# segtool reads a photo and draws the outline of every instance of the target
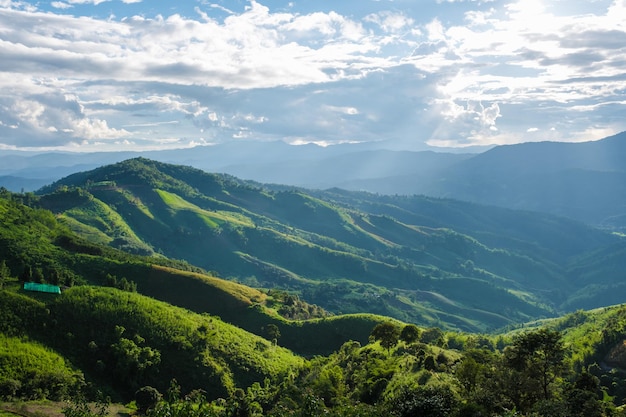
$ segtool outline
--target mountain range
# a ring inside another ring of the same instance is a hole
[[[0,395],[3,400],[32,398],[97,400],[101,392],[125,404],[134,397],[139,407],[149,392],[160,409],[149,413],[200,412],[210,415],[321,415],[382,415],[403,406],[401,415],[500,415],[513,407],[525,415],[553,416],[557,407],[572,415],[614,415],[626,394],[621,371],[625,366],[626,309],[621,305],[625,296],[626,241],[620,232],[552,214],[421,195],[390,195],[337,188],[317,189],[263,183],[135,156],[123,161],[73,173],[30,194],[0,189]],[[22,282],[47,282],[62,287],[61,294],[29,293]],[[469,159],[454,162],[458,168]]]
[[[622,214],[626,202],[626,174],[623,161],[626,157],[626,132],[598,141],[574,143],[539,142],[495,147],[479,154],[434,152],[430,151],[418,152],[381,149],[384,144],[345,144],[323,148],[315,145],[292,146],[281,142],[237,142],[187,149],[138,153],[127,152],[86,154],[66,153],[33,154],[16,152],[0,155],[0,185],[14,191],[32,191],[75,172],[86,170],[140,156],[167,163],[189,165],[208,172],[225,173],[244,179],[265,183],[283,184],[312,189],[338,188],[389,195],[421,195],[450,198],[509,208],[544,212],[579,220],[592,225],[621,232],[626,228],[626,217]]]
[[[626,242],[618,235],[558,216],[486,206],[454,200],[414,196],[389,196],[341,190],[311,191],[293,187],[261,185],[221,174],[212,174],[186,166],[167,164],[141,157],[71,175],[41,189],[39,204],[54,213],[77,234],[90,241],[145,256],[161,256],[185,261],[221,277],[255,287],[286,290],[334,314],[369,312],[402,320],[453,329],[480,332],[578,309],[599,307],[624,299],[626,288],[620,276]]]

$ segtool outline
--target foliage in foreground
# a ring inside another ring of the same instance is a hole
[[[508,416],[557,417],[597,417],[622,415],[600,385],[598,379],[585,370],[579,373],[569,373],[565,361],[566,351],[560,332],[545,328],[516,335],[505,350],[471,349],[463,354],[419,342],[410,343],[402,342],[388,350],[377,343],[361,347],[358,343],[348,343],[339,351],[329,357],[312,359],[310,368],[294,379],[287,379],[278,384],[273,384],[266,380],[264,384],[256,383],[245,390],[239,389],[227,398],[210,401],[200,392],[194,391],[183,397],[174,384],[163,398],[147,411],[148,417],[185,416],[229,417],[234,416],[372,416],[387,415],[397,417],[425,416],[432,417]]]
[[[464,417],[469,416],[503,416],[598,417],[619,415],[618,405],[624,401],[623,379],[617,370],[623,359],[620,354],[626,332],[626,307],[614,308],[595,313],[579,312],[540,327],[497,338],[445,332],[435,328],[425,329],[392,321],[372,327],[370,343],[347,342],[333,354],[304,360],[267,341],[223,323],[217,318],[192,313],[139,295],[110,288],[77,287],[43,302],[7,291],[1,291],[2,328],[7,351],[13,351],[6,363],[17,363],[15,351],[27,352],[37,345],[45,353],[37,353],[33,366],[44,372],[47,357],[52,358],[52,368],[65,370],[65,379],[48,380],[34,395],[18,390],[2,398],[69,398],[79,391],[88,396],[98,387],[127,401],[134,397],[140,410],[153,417],[176,416],[381,416],[407,417],[416,415]],[[11,365],[11,376],[1,378],[6,389],[10,377],[17,381],[18,365]],[[81,397],[74,397],[75,407],[66,409],[68,413],[89,412],[79,407]],[[615,365],[610,373],[593,364],[608,360]],[[69,363],[79,366],[82,371],[74,370]],[[59,352],[42,347],[44,343]]]

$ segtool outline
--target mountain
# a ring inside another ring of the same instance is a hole
[[[544,142],[499,146],[478,154],[463,154],[436,152],[393,151],[384,149],[385,143],[336,145],[323,148],[315,145],[292,146],[282,142],[261,142],[247,141],[184,149],[138,153],[123,152],[82,154],[64,153],[31,154],[22,152],[0,155],[0,185],[14,191],[32,191],[44,183],[50,183],[73,173],[140,156],[167,163],[188,165],[210,172],[220,172],[263,183],[274,183],[316,189],[339,188],[390,195],[421,195],[449,198],[509,208],[544,212],[579,220],[595,226],[617,231],[626,230],[626,215],[622,209],[626,204],[626,131],[617,135],[596,141],[577,143]]]
[[[350,189],[359,189],[359,184],[363,184],[365,189],[369,188],[369,183],[378,179],[403,177],[412,178],[411,182],[431,182],[453,165],[468,158],[467,154],[438,153],[429,151],[417,152],[382,150],[368,150],[364,151],[355,151],[334,156],[311,157],[298,159],[292,158],[271,162],[247,161],[222,167],[216,172],[224,172],[242,178],[264,183],[288,184],[302,187],[323,189],[336,187]],[[406,187],[406,183],[386,184],[385,194],[393,193]],[[191,165],[204,170],[215,171],[212,164],[203,163],[199,161]]]
[[[137,408],[148,415],[227,416],[327,415],[331,416],[428,415],[504,415],[514,408],[517,416],[614,416],[623,413],[626,324],[625,305],[573,312],[562,317],[514,323],[493,334],[471,334],[403,323],[387,317],[362,314],[327,316],[324,311],[303,301],[294,291],[260,290],[216,277],[186,262],[169,259],[160,254],[133,227],[140,216],[127,223],[132,206],[149,219],[186,234],[194,232],[194,245],[203,244],[202,234],[220,228],[221,243],[249,251],[238,254],[243,260],[259,249],[243,244],[254,227],[281,233],[293,247],[321,245],[333,253],[357,249],[360,261],[376,267],[371,251],[387,246],[384,263],[398,262],[418,242],[429,266],[431,286],[458,287],[456,293],[429,291],[429,298],[449,304],[449,312],[441,311],[440,324],[467,300],[507,303],[512,318],[525,306],[491,297],[509,293],[526,302],[536,296],[521,278],[516,291],[508,288],[504,272],[517,276],[527,265],[536,265],[536,272],[566,270],[560,293],[550,293],[567,299],[571,306],[593,289],[584,287],[586,280],[614,286],[605,295],[619,296],[624,247],[620,238],[567,219],[443,199],[381,196],[337,190],[309,192],[257,186],[231,177],[136,158],[67,178],[67,184],[85,182],[84,187],[57,184],[41,196],[0,191],[0,394],[2,412],[29,414],[30,400],[55,400],[64,415],[95,415],[86,400],[105,414],[108,398]],[[29,279],[62,285],[60,295],[27,291],[21,283]],[[68,226],[95,240],[103,239],[144,255],[127,253],[77,236]],[[442,266],[456,262],[465,255],[464,274],[447,271]],[[286,254],[307,265],[306,251],[291,249]],[[404,278],[410,278],[410,263],[419,268],[415,258],[403,258]],[[282,268],[284,279],[313,280]],[[367,285],[369,306],[374,305],[376,286]],[[318,318],[300,321],[284,317],[304,314]],[[341,279],[333,289],[360,283]],[[265,240],[265,252],[276,250],[272,240]],[[488,278],[492,293],[477,285]],[[120,194],[110,206],[102,197]],[[423,312],[438,314],[425,300]],[[501,242],[497,250],[480,242]],[[488,271],[500,265],[501,276]],[[571,240],[560,249],[557,239]],[[546,285],[533,276],[533,285]],[[327,282],[316,279],[321,291]],[[283,347],[290,345],[305,357]],[[349,274],[347,262],[338,264]],[[481,265],[480,274],[467,279]],[[52,206],[57,215],[41,207]],[[227,239],[233,228],[238,236]],[[204,246],[205,253],[219,248]],[[326,299],[337,294],[326,290]],[[337,265],[323,265],[331,272]]]
[[[626,132],[599,141],[579,143],[528,143],[498,147],[461,162],[448,172],[445,178],[425,192],[430,195],[449,196],[463,200],[514,208],[547,212],[580,220],[595,225],[620,229],[626,226],[623,210],[626,196]]]
[[[141,152],[115,152],[81,153],[57,152],[34,154],[26,152],[0,154],[0,186],[18,192],[23,188],[27,191],[32,191],[73,173],[86,170],[140,156],[167,163],[188,165],[207,171],[224,173],[259,182],[295,185],[312,188],[322,188],[342,186],[349,187],[351,183],[401,175],[406,175],[430,178],[449,166],[470,156],[469,154],[438,153],[427,151],[423,152],[393,151],[380,148],[384,144],[350,144],[325,147],[314,145],[291,146],[283,142],[265,142],[243,141],[185,149]],[[19,182],[11,178],[20,178]]]
[[[257,335],[267,337],[267,326],[276,326],[281,333],[280,344],[302,354],[312,355],[332,352],[349,340],[366,342],[372,327],[388,318],[365,314],[328,317],[328,313],[316,306],[308,304],[282,291],[264,292],[210,275],[184,262],[168,259],[162,256],[139,256],[84,240],[70,231],[47,210],[30,208],[24,204],[23,196],[11,194],[5,191],[0,196],[0,259],[9,272],[0,275],[0,289],[6,274],[24,281],[43,281],[66,287],[87,284],[127,289],[132,288],[144,295],[197,313],[218,316],[230,323]],[[3,330],[10,332],[11,324]],[[302,319],[313,319],[303,324]]]
[[[484,331],[539,317],[545,317],[583,306],[602,306],[605,293],[623,294],[618,269],[595,282],[595,274],[584,274],[579,259],[601,249],[614,267],[620,263],[617,254],[625,243],[618,237],[577,222],[548,215],[488,207],[451,200],[420,197],[393,197],[335,191],[317,192],[279,187],[264,187],[224,175],[211,174],[192,168],[138,158],[86,172],[76,173],[41,190],[41,206],[56,213],[60,220],[86,239],[139,254],[181,259],[221,276],[257,287],[287,289],[305,300],[336,314],[367,312],[395,317],[405,321],[473,331]]]

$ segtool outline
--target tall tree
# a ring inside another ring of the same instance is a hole
[[[419,340],[420,334],[420,329],[416,325],[412,324],[407,324],[409,325],[404,326],[399,336],[400,340],[401,340],[407,343],[412,343]]]
[[[399,339],[400,331],[398,326],[390,322],[384,322],[386,323],[381,323],[375,326],[370,335],[374,340],[380,341],[381,346],[385,348],[389,351],[391,347],[395,346]]]

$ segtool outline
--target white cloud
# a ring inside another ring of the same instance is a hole
[[[198,6],[194,15],[132,16],[119,20],[38,11],[29,3],[0,0],[0,137],[5,146],[81,144],[84,138],[89,146],[127,140],[126,146],[157,146],[160,138],[189,137],[184,144],[235,137],[338,143],[342,141],[394,139],[410,145],[427,140],[452,146],[485,145],[524,139],[528,132],[537,138],[565,139],[626,128],[623,120],[626,49],[625,1],[601,1],[584,13],[565,11],[559,1],[519,0],[502,4],[488,1],[446,1],[446,8],[460,7],[462,20],[443,15],[423,17],[420,8],[400,8],[382,2],[362,14],[342,12],[339,2],[330,10],[299,11],[297,2],[276,12],[261,2],[251,1],[240,11],[237,4]],[[82,7],[95,6],[106,0],[69,0],[52,2],[52,7],[75,12]],[[132,3],[138,0],[124,0],[108,4]],[[166,140],[163,145],[183,144]]]
[[[66,0],[68,3],[73,4],[89,4],[98,5],[100,4],[112,0]]]
[[[411,18],[401,13],[388,11],[368,15],[364,19],[364,21],[373,23],[377,25],[386,32],[397,32],[406,30],[407,28],[411,28],[414,24],[414,19]]]
[[[58,1],[53,1],[52,3],[51,1],[51,6],[58,9],[68,9],[73,7],[72,5],[64,2]]]
[[[354,107],[350,107],[330,106],[326,106],[327,109],[331,111],[347,115],[358,115],[359,113],[358,109]]]

